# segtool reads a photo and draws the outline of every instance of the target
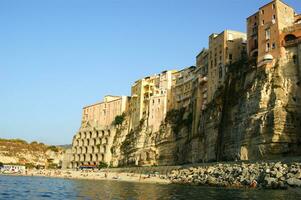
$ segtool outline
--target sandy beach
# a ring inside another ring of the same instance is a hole
[[[6,175],[29,176],[50,177],[56,178],[75,179],[98,180],[106,180],[123,181],[132,182],[151,183],[166,184],[170,184],[171,182],[170,180],[163,178],[163,176],[156,174],[150,174],[148,175],[144,174],[130,173],[110,172],[110,170],[104,170],[100,171],[96,170],[95,171],[81,170],[75,171],[77,170],[47,170],[41,169],[43,170],[27,170],[23,173],[13,174],[3,174]]]

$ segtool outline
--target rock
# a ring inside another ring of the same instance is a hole
[[[281,172],[277,171],[275,177],[278,178],[282,177],[283,175]]]
[[[295,178],[291,178],[287,180],[287,184],[291,186],[294,186],[301,187],[301,180]]]
[[[276,179],[275,178],[267,177],[269,176],[265,177],[264,182],[265,186],[268,187],[272,187],[272,183],[273,185],[276,181]]]
[[[300,179],[301,179],[301,171],[298,171],[294,176],[295,178]]]

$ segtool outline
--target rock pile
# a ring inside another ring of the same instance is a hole
[[[208,166],[202,166],[196,167],[184,168],[177,170],[173,170],[169,173],[168,178],[172,183],[186,184],[201,185],[218,186],[223,187],[245,187],[260,188],[281,189],[285,189],[289,187],[301,187],[301,163],[293,163],[287,164],[279,162],[276,163],[272,162],[268,163],[264,162],[265,163],[252,163],[248,164],[244,163],[238,164],[219,164]]]

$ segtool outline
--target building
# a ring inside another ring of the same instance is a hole
[[[208,49],[203,49],[196,57],[196,65],[195,76],[193,80],[193,91],[192,96],[193,114],[192,135],[196,134],[198,132],[199,122],[200,124],[201,114],[203,110],[205,110],[207,102],[207,98],[208,94],[207,95],[208,88],[207,90],[208,84],[207,86],[208,77],[207,79],[208,73],[208,58],[209,52],[208,54]]]
[[[103,102],[102,102],[87,106],[83,108],[82,117],[82,122],[83,124],[87,124],[87,122],[90,126],[97,127],[106,127],[110,126],[117,115],[120,115],[127,110],[128,106],[128,102],[129,100],[127,96],[115,96],[107,95],[109,96],[105,96]]]
[[[212,100],[216,91],[224,82],[229,65],[240,60],[245,56],[246,52],[246,34],[241,32],[229,30],[226,30],[219,34],[213,34],[209,36],[209,56],[208,79],[208,103]]]
[[[106,96],[103,102],[84,107],[83,109],[82,124],[79,130],[73,138],[72,147],[72,153],[73,155],[71,163],[73,169],[81,166],[90,165],[96,166],[99,162],[103,162],[108,163],[111,161],[111,151],[110,151],[116,131],[116,127],[112,124],[116,116],[120,115],[128,111],[129,97],[123,96]]]
[[[132,96],[130,105],[131,115],[131,128],[133,129],[139,126],[141,120],[146,120],[148,127],[153,131],[158,131],[161,124],[165,117],[169,107],[171,107],[171,103],[169,100],[171,96],[171,88],[174,81],[174,75],[177,71],[171,70],[167,71],[164,71],[158,74],[141,79],[136,81],[132,87]]]
[[[175,79],[175,84],[172,88],[173,109],[177,109],[186,108],[190,105],[191,101],[193,86],[194,73],[196,68],[195,66],[192,66],[185,68],[182,70],[178,71],[175,75],[176,81]]]
[[[286,52],[285,47],[290,41],[295,40],[301,37],[301,15],[297,15],[294,9],[285,3],[279,0],[275,0],[259,8],[259,11],[247,18],[248,51],[248,56],[251,57],[257,58],[258,66],[260,66],[265,63],[274,59],[275,58],[286,57]]]
[[[26,169],[27,168],[23,165],[14,165],[4,164],[1,168],[0,166],[0,171],[3,173],[24,173]]]

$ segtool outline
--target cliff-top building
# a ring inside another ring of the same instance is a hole
[[[169,98],[171,95],[171,88],[173,83],[174,75],[177,71],[171,70],[165,71],[159,74],[150,76],[136,81],[133,85],[131,90],[132,92],[132,96],[130,105],[131,117],[131,128],[133,129],[139,126],[141,120],[146,120],[148,127],[154,131],[158,131],[161,123],[164,119],[170,103]]]
[[[82,124],[79,130],[73,138],[72,147],[73,158],[72,161],[72,167],[74,168],[85,165],[96,165],[100,162],[104,162],[109,163],[111,159],[111,153],[110,149],[112,145],[116,130],[112,123],[117,115],[121,115],[128,110],[128,104],[129,98],[125,96],[106,96],[103,102],[84,107],[82,117]]]
[[[291,41],[295,40],[301,37],[301,15],[297,15],[294,9],[285,3],[279,0],[275,0],[259,8],[259,11],[247,18],[248,51],[248,56],[256,58],[259,66],[265,62],[265,61],[272,60],[275,58],[284,57],[286,56],[285,46]]]
[[[220,85],[221,86],[224,82],[225,76],[227,72],[227,65],[228,65],[240,60],[246,52],[246,34],[241,32],[229,30],[226,30],[219,34],[213,34],[209,36],[209,56],[208,79],[208,103],[214,98],[214,94]]]
[[[172,88],[172,93],[173,109],[177,109],[186,108],[190,105],[191,101],[193,86],[194,72],[196,68],[195,66],[190,66],[179,71],[175,74],[176,80],[175,79],[175,84]]]

